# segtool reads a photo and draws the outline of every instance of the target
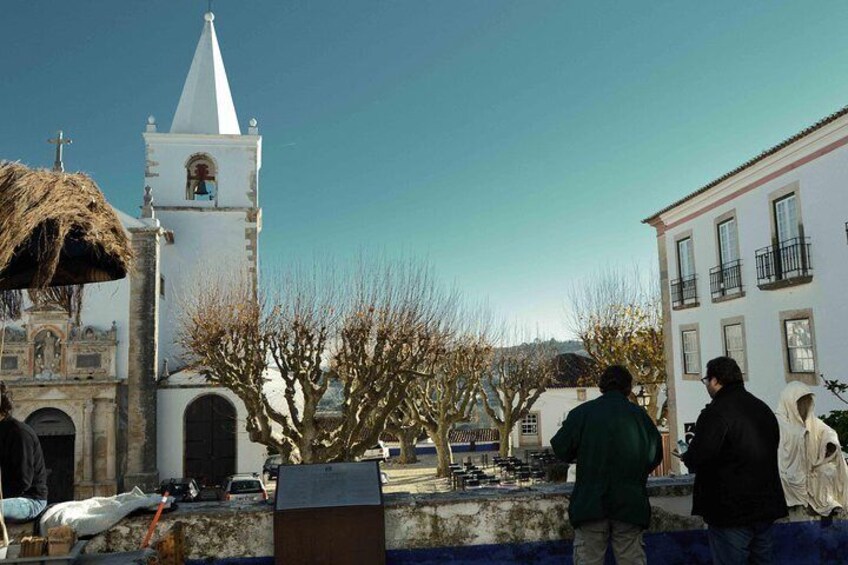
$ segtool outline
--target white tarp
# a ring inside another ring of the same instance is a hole
[[[161,495],[155,494],[145,494],[137,487],[131,492],[109,497],[99,497],[82,500],[59,503],[48,507],[41,519],[40,526],[41,535],[46,536],[48,529],[55,526],[64,525],[71,526],[80,537],[94,535],[106,530],[116,524],[123,518],[134,511],[142,508],[155,509],[161,500]],[[173,501],[173,497],[169,497],[169,504]]]

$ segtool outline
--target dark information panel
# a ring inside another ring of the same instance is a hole
[[[304,465],[287,465],[279,467],[276,495],[276,510],[282,510],[351,506],[382,505],[379,469],[377,462],[359,462],[357,463],[339,463]]]
[[[362,462],[287,466],[281,466],[278,475],[274,531],[275,565],[327,564],[338,565],[385,565],[385,523],[378,462]]]

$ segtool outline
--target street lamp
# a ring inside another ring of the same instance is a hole
[[[651,398],[649,394],[647,394],[643,386],[640,385],[640,389],[636,396],[637,404],[643,408],[647,410],[651,402]]]

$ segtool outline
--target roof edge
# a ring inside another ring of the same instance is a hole
[[[689,194],[667,206],[650,216],[640,222],[654,226],[661,215],[668,212],[740,173],[766,158],[775,154],[787,147],[842,117],[848,114],[848,106],[845,106],[835,112],[823,118],[786,139],[757,155],[728,172]]]

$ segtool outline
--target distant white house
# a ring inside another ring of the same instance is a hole
[[[701,409],[710,400],[701,381],[708,360],[722,354],[735,358],[743,370],[747,388],[774,408],[786,383],[795,380],[808,384],[816,394],[816,411],[821,414],[844,406],[822,386],[820,376],[848,379],[848,282],[848,108],[843,108],[644,220],[657,231],[667,357],[669,425],[673,443],[690,431]]]
[[[541,395],[528,414],[512,431],[511,442],[513,446],[523,450],[545,449],[550,447],[550,439],[557,432],[570,411],[584,402],[598,397],[601,393],[596,386],[577,386],[591,361],[587,358],[573,353],[558,355],[560,369],[554,383]]]

